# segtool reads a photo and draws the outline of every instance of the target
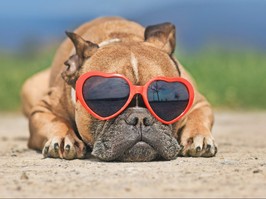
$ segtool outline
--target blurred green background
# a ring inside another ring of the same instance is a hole
[[[73,30],[82,23],[97,17],[107,15],[118,15],[135,20],[145,25],[159,23],[165,21],[171,21],[176,25],[177,33],[177,46],[175,54],[179,61],[183,64],[196,80],[199,89],[207,98],[216,109],[240,109],[251,110],[266,109],[266,82],[265,78],[266,72],[266,42],[265,37],[266,33],[265,20],[266,15],[264,9],[266,4],[261,1],[214,1],[185,1],[163,1],[158,0],[142,2],[136,1],[128,3],[118,0],[110,2],[102,0],[96,1],[75,1],[79,4],[67,1],[56,3],[50,0],[35,5],[33,0],[28,0],[12,9],[12,1],[1,6],[0,25],[2,30],[0,34],[0,67],[1,71],[0,86],[0,112],[19,111],[21,107],[19,93],[23,82],[31,75],[47,67],[51,64],[55,51],[65,36],[63,30]],[[88,5],[93,4],[97,9],[93,11]],[[125,11],[130,7],[131,11]]]

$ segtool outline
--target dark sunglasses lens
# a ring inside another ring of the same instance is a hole
[[[112,115],[119,111],[125,104],[127,101],[129,97],[130,89],[128,84],[124,79],[120,78],[113,77],[111,78],[107,78],[98,76],[94,76],[89,78],[84,82],[83,89],[82,91],[84,100],[91,110],[97,114],[102,117],[107,117]]]
[[[189,98],[189,94],[186,86],[183,84],[179,82],[168,82],[159,80],[151,83],[148,88],[148,100],[151,107],[156,114],[162,119],[166,121],[171,121],[179,116],[186,108],[188,104]]]

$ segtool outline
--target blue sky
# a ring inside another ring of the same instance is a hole
[[[6,17],[10,18],[19,17],[27,18],[32,17],[39,17],[44,16],[49,18],[58,17],[80,16],[84,16],[89,14],[94,15],[101,13],[109,15],[115,15],[117,14],[124,15],[139,14],[135,11],[142,12],[150,8],[151,9],[157,8],[162,6],[162,5],[174,3],[177,0],[167,0],[167,4],[164,0],[136,0],[132,1],[124,0],[64,0],[25,0],[21,1],[15,0],[10,0],[6,1],[2,1],[1,4],[2,10],[1,8],[0,17]]]
[[[250,46],[260,49],[266,50],[266,11],[266,1],[260,0],[6,0],[0,0],[0,51],[25,50],[25,46],[40,46],[52,43],[58,43],[65,38],[64,30],[73,30],[78,26],[85,22],[101,16],[109,16],[113,15],[125,17],[136,21],[145,26],[168,21],[176,24],[177,34],[177,47],[190,50],[200,49],[210,43],[217,43],[220,45],[243,48],[243,46]]]

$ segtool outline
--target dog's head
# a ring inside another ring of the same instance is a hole
[[[134,85],[143,85],[151,79],[159,76],[174,77],[179,76],[175,61],[171,57],[175,47],[175,26],[169,23],[146,27],[144,34],[144,40],[140,41],[126,40],[122,41],[115,39],[107,45],[101,45],[86,41],[78,35],[74,33],[67,33],[68,37],[72,40],[76,50],[76,54],[72,55],[66,63],[66,70],[61,74],[66,82],[75,88],[75,83],[79,76],[90,71],[99,71],[107,73],[115,73],[125,75]],[[173,129],[172,125],[166,125],[161,123],[152,116],[145,106],[138,107],[134,106],[134,99],[129,107],[114,119],[104,121],[96,119],[88,113],[78,100],[75,109],[75,118],[78,130],[83,140],[93,148],[92,154],[101,159],[107,161],[115,160],[128,161],[149,161],[159,157],[169,160],[175,158],[179,150],[179,146],[173,134]],[[143,104],[140,98],[138,104]]]

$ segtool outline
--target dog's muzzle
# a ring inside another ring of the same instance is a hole
[[[180,147],[176,139],[172,135],[172,126],[163,124],[156,120],[149,112],[146,108],[138,107],[132,107],[125,111],[115,119],[111,120],[105,122],[97,137],[93,147],[92,155],[104,161],[111,161],[115,160],[122,161],[150,161],[158,158],[162,158],[166,160],[173,160],[177,155]]]

